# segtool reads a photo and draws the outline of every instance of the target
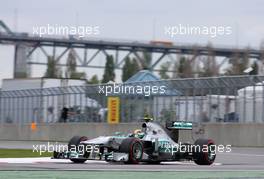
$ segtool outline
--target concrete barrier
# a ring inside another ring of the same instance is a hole
[[[0,125],[0,140],[19,140],[52,141],[68,141],[72,136],[77,135],[83,135],[91,138],[102,135],[114,135],[115,132],[121,132],[126,134],[133,131],[135,129],[139,129],[142,125],[139,123],[123,123],[115,125],[110,125],[106,123],[55,123],[53,124],[38,124],[36,130],[32,131],[30,125],[4,124]],[[245,147],[264,147],[264,124],[228,124],[220,123],[218,124],[204,124],[199,133],[192,131],[180,131],[180,141],[186,142],[187,141],[192,142],[196,139],[201,137],[206,138],[210,138],[214,140],[217,144],[221,144],[226,145],[231,144],[232,146]]]
[[[217,144],[221,144],[226,145],[231,144],[232,146],[245,147],[264,147],[264,124],[255,124],[251,123],[245,124],[228,124],[222,123],[224,124],[207,124],[206,123],[204,132],[205,130],[204,136],[207,137],[212,138]]]

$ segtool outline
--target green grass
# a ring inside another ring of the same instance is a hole
[[[41,153],[41,156],[40,153],[35,151],[34,153],[32,149],[0,149],[0,158],[19,158],[36,157],[51,157],[52,155],[52,153],[46,152]]]

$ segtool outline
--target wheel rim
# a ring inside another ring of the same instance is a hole
[[[140,143],[136,142],[133,146],[133,158],[137,160],[141,159],[142,155],[142,147]]]

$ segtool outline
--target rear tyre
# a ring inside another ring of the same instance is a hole
[[[129,155],[128,161],[124,162],[127,164],[137,164],[142,160],[143,152],[143,145],[141,141],[139,139],[135,138],[127,138],[123,140],[120,146],[119,151],[123,153],[128,153]]]
[[[75,136],[73,137],[72,137],[68,144],[68,150],[70,151],[74,151],[78,152],[78,149],[80,145],[80,141],[81,142],[89,139],[85,136]],[[88,159],[83,159],[73,158],[69,160],[73,161],[71,162],[78,163],[83,163]],[[83,156],[84,157],[88,158],[89,157],[89,153],[85,152]],[[83,148],[84,150],[84,147]]]
[[[197,139],[194,144],[196,149],[194,149],[194,162],[199,165],[211,165],[214,161],[216,157],[216,153],[214,141],[210,139]]]

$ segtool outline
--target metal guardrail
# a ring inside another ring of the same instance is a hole
[[[184,79],[166,80],[131,83],[124,83],[118,85],[147,86],[166,86],[166,93],[162,95],[153,94],[149,96],[134,94],[125,95],[123,94],[114,94],[120,98],[120,114],[121,122],[136,122],[146,115],[152,116],[157,120],[161,121],[172,120],[182,120],[200,122],[234,122],[245,123],[249,122],[264,123],[264,76],[224,76],[220,77],[189,79]],[[75,86],[9,91],[0,91],[0,117],[1,123],[29,123],[33,121],[40,123],[61,122],[62,109],[65,107],[69,109],[67,122],[106,122],[107,114],[107,96],[99,92],[99,87],[112,85],[114,84],[103,84],[99,85]]]

